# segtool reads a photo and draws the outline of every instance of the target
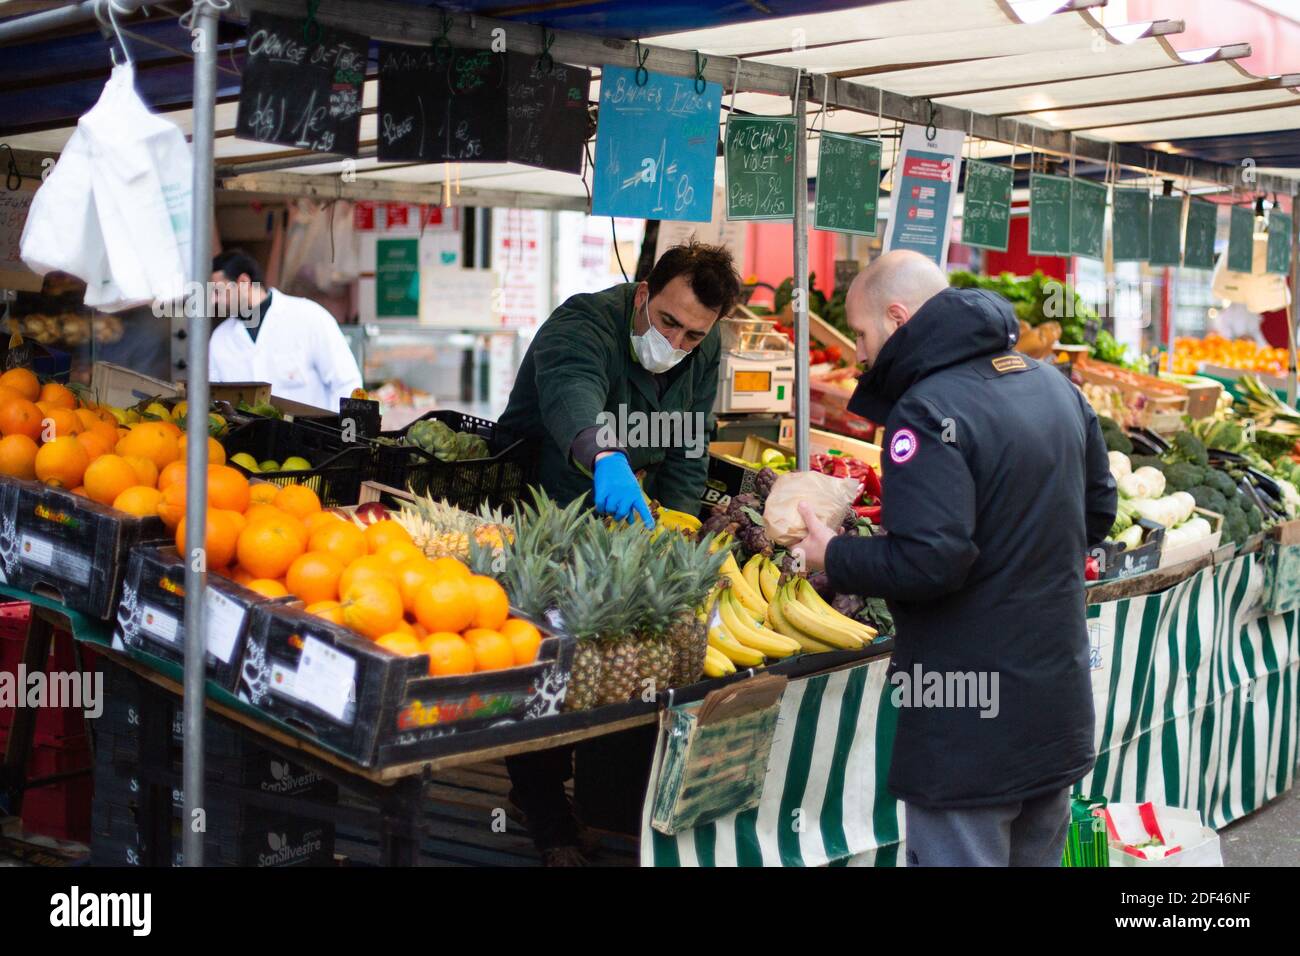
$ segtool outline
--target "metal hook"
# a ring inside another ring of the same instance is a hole
[[[696,68],[695,71],[694,88],[697,95],[702,95],[705,91],[707,87],[707,81],[704,75],[704,70],[707,63],[707,57],[702,56],[698,50],[694,52]]]
[[[550,49],[555,40],[555,34],[547,30],[544,25],[541,27],[542,35],[542,51],[537,62],[537,68],[543,75],[548,75],[554,70],[554,59],[550,52]]]
[[[937,127],[935,123],[936,115],[936,108],[932,101],[928,102],[929,116],[926,131],[926,136],[928,140],[934,140],[937,136]]]
[[[5,184],[8,191],[16,191],[21,187],[23,178],[17,165],[15,155],[12,148],[8,143],[0,144],[0,149],[8,151],[8,158]]]
[[[323,30],[316,16],[321,0],[306,0],[307,14],[303,26],[303,41],[310,44],[319,42],[323,35]]]
[[[101,31],[108,39],[108,31],[111,30],[121,50],[127,66],[134,66],[123,35],[115,16],[116,9],[113,0],[96,0],[96,4],[94,9],[95,15],[101,26]],[[117,56],[117,48],[110,42],[110,58],[114,67],[120,66]]]
[[[432,46],[434,50],[442,50],[451,51],[451,46],[449,35],[452,24],[452,17],[444,11],[441,11],[441,33],[432,41]]]
[[[644,66],[650,52],[648,49],[643,51],[639,39],[634,41],[635,45],[635,54],[638,65],[635,70],[634,77],[635,82],[638,87],[645,86],[648,82],[648,69]]]

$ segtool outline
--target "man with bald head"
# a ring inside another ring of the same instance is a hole
[[[1084,555],[1106,537],[1118,502],[1098,421],[1081,393],[1059,372],[1014,350],[1019,326],[1009,302],[987,290],[950,288],[933,262],[911,251],[887,252],[856,277],[845,304],[865,371],[849,404],[851,410],[884,425],[882,536],[837,537],[801,505],[809,532],[798,546],[810,568],[825,568],[836,591],[885,598],[898,631],[889,675],[899,716],[889,779],[890,791],[905,803],[907,865],[1060,865],[1069,818],[1068,792],[1094,765],[1094,725],[1083,578]]]

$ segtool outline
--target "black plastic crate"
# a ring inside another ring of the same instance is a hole
[[[472,432],[484,438],[491,457],[446,463],[414,446],[393,445],[376,442],[373,446],[372,477],[377,482],[422,496],[445,500],[457,507],[475,512],[483,502],[495,507],[511,506],[516,499],[524,497],[527,487],[536,481],[536,458],[527,442],[501,430],[496,423],[455,411],[435,410],[423,415],[415,421],[439,420],[456,432]],[[401,430],[382,433],[382,438],[397,440],[403,439],[413,422]]]
[[[241,473],[280,485],[301,484],[313,489],[325,507],[357,505],[369,458],[369,451],[365,445],[346,445],[340,431],[308,421],[289,421],[265,418],[253,418],[229,433],[224,442],[228,461],[236,454],[246,452],[260,462],[270,459],[281,462],[290,457],[301,456],[314,464],[310,470],[252,473],[231,462]]]

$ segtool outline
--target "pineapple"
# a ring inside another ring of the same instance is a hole
[[[638,684],[643,687],[648,679],[658,691],[665,689],[675,684],[674,649],[666,633],[685,593],[686,578],[672,563],[668,548],[660,548],[648,561],[641,594],[642,615],[637,627],[640,653]]]
[[[564,582],[557,595],[559,613],[563,619],[565,628],[577,641],[569,684],[564,701],[565,710],[588,710],[598,703],[603,673],[602,646],[601,636],[605,631],[613,607],[606,602],[603,589],[591,589],[585,563],[580,556],[576,556],[574,565],[563,570]]]
[[[412,502],[404,502],[394,517],[411,535],[414,543],[430,557],[449,556],[464,560],[468,557],[471,537],[481,545],[500,549],[512,534],[508,523],[499,509],[491,510],[484,505],[476,515],[453,506],[444,499],[436,500],[427,495]]]
[[[684,582],[681,602],[666,634],[674,655],[673,680],[674,685],[693,683],[702,676],[707,646],[707,621],[697,618],[696,611],[705,601],[710,591],[717,583],[723,562],[729,553],[725,548],[712,549],[712,535],[693,541],[681,536],[673,536],[669,547],[673,560],[681,570]]]

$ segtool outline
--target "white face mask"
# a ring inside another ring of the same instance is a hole
[[[669,342],[650,320],[647,297],[645,306],[648,329],[646,333],[640,336],[633,334],[631,338],[632,347],[639,363],[648,371],[658,374],[668,371],[689,355],[687,351],[673,348]]]

